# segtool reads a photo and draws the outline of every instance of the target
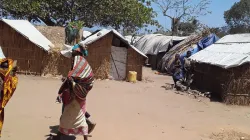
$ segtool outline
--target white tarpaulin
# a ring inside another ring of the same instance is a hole
[[[172,46],[174,40],[175,41],[181,41],[185,39],[186,37],[167,36],[161,34],[148,34],[150,35],[145,35],[143,36],[136,42],[134,46],[145,54],[148,55],[146,54],[152,55],[156,55],[161,52],[166,52],[169,48],[169,46]]]
[[[228,35],[222,38],[215,43],[250,43],[250,34],[234,34],[232,35]]]
[[[29,21],[25,20],[14,20],[2,19],[2,21],[9,25],[12,28],[21,34],[28,39],[33,43],[47,51],[52,47],[54,46],[51,42],[36,29]]]
[[[130,36],[125,36],[125,38],[129,43],[133,45],[134,44],[142,37],[138,36],[134,36],[128,35]]]
[[[2,50],[1,45],[0,48],[0,59],[6,58]]]
[[[120,33],[115,30],[111,30],[103,29],[102,30],[98,32],[93,35],[89,36],[88,38],[81,42],[79,43],[82,45],[86,45],[86,46],[98,40],[103,37],[112,32],[113,33],[118,37],[125,43],[130,47],[136,51],[143,56],[147,58],[147,56],[145,55],[140,51],[128,42]]]
[[[209,47],[195,54],[191,57],[191,59],[199,63],[205,63],[221,67],[226,69],[229,68],[236,67],[246,63],[250,63],[250,34],[238,34],[234,35],[228,35],[224,37]]]
[[[83,37],[86,38],[92,34],[91,32],[87,31],[83,31]]]

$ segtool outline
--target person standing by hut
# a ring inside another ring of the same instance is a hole
[[[185,58],[184,56],[183,68],[184,76],[186,85],[186,89],[187,91],[190,87],[191,81],[191,77],[192,73],[191,72],[191,60],[190,62],[189,57],[191,57],[192,53],[191,51],[187,51],[187,54]]]
[[[175,57],[175,59],[173,63],[172,64],[172,68],[171,73],[172,71],[172,76],[174,83],[176,89],[178,90],[182,90],[182,84],[183,80],[184,76],[183,78],[182,64],[180,59],[180,55],[178,54],[176,54]]]
[[[86,99],[88,92],[92,89],[94,80],[94,75],[92,70],[86,59],[83,57],[87,55],[87,51],[86,47],[82,47],[82,46],[77,44],[70,50],[66,52],[68,53],[62,53],[64,56],[69,57],[77,57],[77,59],[74,68],[70,71],[63,84],[59,91],[59,95],[62,99],[63,103],[63,112],[60,119],[59,132],[56,136],[52,137],[52,139],[56,140],[60,140],[61,136],[66,135],[83,135],[84,140],[88,140],[89,134],[89,127],[87,122],[86,111]]]

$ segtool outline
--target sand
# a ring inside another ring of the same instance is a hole
[[[96,81],[93,89],[88,96],[88,110],[92,116],[91,117],[98,125],[93,133],[93,137],[89,140],[171,140],[221,140],[222,133],[230,130],[240,132],[238,138],[250,132],[250,107],[229,106],[219,103],[211,102],[207,99],[195,99],[190,96],[177,94],[173,91],[162,88],[166,83],[172,83],[171,77],[166,76],[156,75],[150,69],[145,69],[144,74],[146,81],[133,84],[132,83],[113,81]],[[17,91],[5,109],[5,121],[2,136],[2,140],[46,140],[46,135],[56,131],[61,111],[61,104],[56,104],[55,101],[57,95],[57,91],[61,83],[59,79],[53,79],[21,75]],[[77,137],[77,140],[82,140],[82,137]]]

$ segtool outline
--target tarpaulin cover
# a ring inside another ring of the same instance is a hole
[[[92,34],[91,32],[87,31],[83,31],[83,37],[86,38]]]
[[[215,43],[219,38],[214,34],[210,34],[210,35],[204,38],[202,38],[199,36],[193,36],[186,40],[185,40],[179,44],[178,44],[175,46],[163,57],[162,62],[163,62],[161,67],[163,71],[164,70],[166,66],[168,72],[171,71],[172,67],[172,65],[174,58],[176,54],[180,54],[181,58],[181,62],[183,63],[184,61],[184,57],[186,57],[188,49],[190,52],[191,50],[192,55],[196,54],[196,53],[205,48],[206,48],[211,45]]]
[[[6,58],[2,50],[1,45],[0,48],[0,59]]]
[[[248,63],[250,62],[250,34],[237,34],[233,35],[228,35],[217,41],[216,43],[194,55],[190,59],[199,63],[204,63],[212,65],[218,66],[225,69],[239,66],[243,64]]]
[[[129,36],[125,36],[125,39],[132,45],[136,43],[141,37],[140,36],[136,36],[128,35]]]
[[[210,34],[209,36],[205,37],[198,42],[196,46],[195,44],[190,51],[192,52],[192,55],[195,54],[201,50],[202,50],[208,47],[209,46],[210,46],[219,40],[219,36],[218,38],[215,34]],[[185,52],[181,54],[181,61],[183,64],[184,60],[184,57],[186,57],[187,53],[188,52]]]
[[[167,52],[163,57],[161,63],[158,64],[158,69],[161,71],[165,71],[165,66],[167,69],[167,71],[172,71],[170,70],[173,60],[174,56],[178,53],[179,54],[185,53],[186,51],[191,49],[192,50],[194,46],[196,46],[197,42],[201,39],[201,37],[197,35],[194,35],[190,36],[181,42],[176,45]]]
[[[204,49],[209,46],[213,44],[217,41],[219,40],[219,36],[218,38],[215,34],[210,34],[209,36],[204,38],[197,43],[197,47],[198,46],[200,50]]]
[[[173,43],[173,41],[181,41],[185,39],[186,37],[167,36],[161,34],[148,34],[150,35],[145,35],[140,38],[134,45],[134,46],[146,55],[156,55],[161,52],[165,52],[171,48],[169,48]]]

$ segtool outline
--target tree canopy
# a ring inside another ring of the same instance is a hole
[[[184,36],[188,36],[193,33],[194,33],[198,30],[199,26],[199,24],[200,24],[198,20],[195,19],[189,22],[180,22],[179,27],[179,31],[182,33],[180,34]]]
[[[69,22],[76,21],[83,21],[85,26],[90,27],[97,25],[104,26],[110,26],[114,28],[119,29],[123,28],[127,30],[134,30],[137,28],[141,28],[147,24],[154,25],[158,25],[158,22],[153,19],[156,17],[156,14],[151,7],[147,6],[147,2],[143,0],[94,0],[0,0],[0,7],[2,10],[3,16],[10,16],[15,18],[33,20],[38,21],[42,20],[46,24],[52,26],[63,26]]]
[[[210,33],[214,33],[215,34],[220,38],[224,37],[224,36],[228,35],[228,29],[225,25],[225,27],[215,27],[209,28]]]
[[[250,1],[248,0],[241,0],[233,5],[228,11],[225,11],[224,16],[226,22],[230,28],[230,33],[243,33],[250,32]]]
[[[211,0],[201,0],[197,3],[196,3],[191,0],[152,0],[154,3],[158,5],[162,12],[164,16],[165,16],[171,19],[172,23],[172,31],[174,35],[177,35],[179,23],[184,20],[185,22],[187,21],[191,21],[201,15],[205,15],[209,13],[211,13],[207,10],[209,3],[210,5]]]

